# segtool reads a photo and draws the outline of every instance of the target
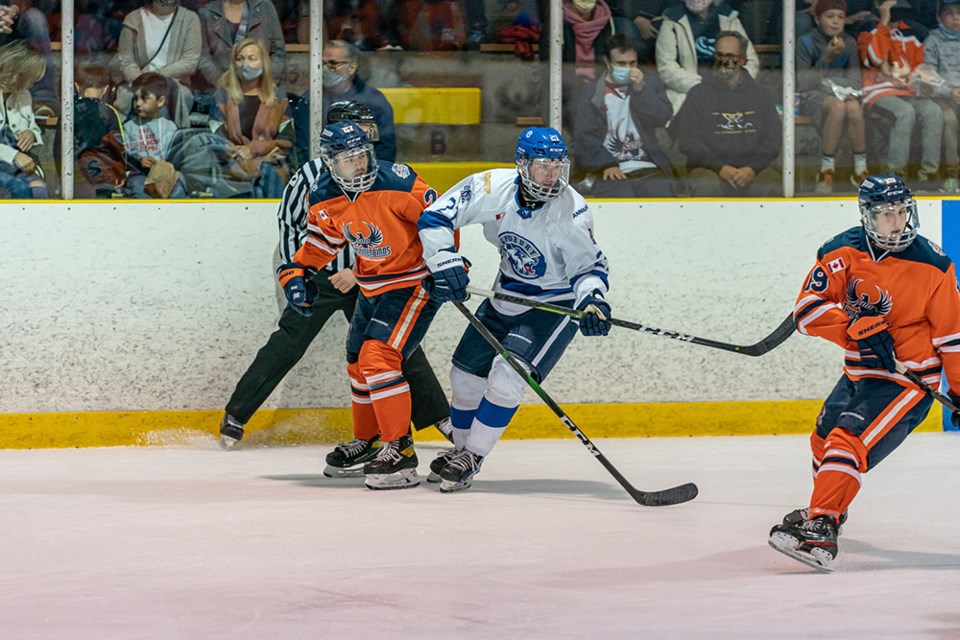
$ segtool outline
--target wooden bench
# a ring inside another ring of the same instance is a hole
[[[513,44],[503,43],[482,43],[480,46],[480,52],[487,53],[507,53],[512,54],[515,50]],[[539,52],[539,44],[532,44],[532,52]]]

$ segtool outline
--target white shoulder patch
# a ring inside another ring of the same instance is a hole
[[[399,178],[404,179],[408,177],[411,173],[410,169],[406,164],[396,163],[392,165],[392,170]]]
[[[933,251],[939,255],[945,256],[945,254],[941,247],[936,243],[928,239],[927,241]]]

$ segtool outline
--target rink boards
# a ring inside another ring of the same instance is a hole
[[[276,257],[276,203],[247,201],[176,203],[6,203],[0,214],[3,301],[0,305],[0,448],[168,443],[215,433],[223,406],[237,380],[274,327],[282,300],[273,275]],[[769,334],[789,312],[819,246],[829,237],[859,223],[855,200],[845,199],[751,201],[592,201],[597,239],[611,261],[611,302],[615,316],[665,329],[737,344],[750,344]],[[591,437],[795,433],[808,431],[824,397],[839,377],[843,354],[825,341],[798,335],[765,356],[754,358],[619,329],[604,339],[577,338],[544,387]],[[250,424],[250,440],[264,442],[332,441],[349,431],[348,390],[343,365],[344,318],[336,317]],[[960,256],[960,201],[920,199],[921,233]],[[423,345],[446,390],[450,355],[466,323],[454,308],[443,308]],[[569,434],[531,393],[506,437],[549,437]],[[462,233],[462,252],[473,261],[472,284],[490,286],[498,257],[476,226]],[[943,417],[936,411],[922,428],[939,429]]]

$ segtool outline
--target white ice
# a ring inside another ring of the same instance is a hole
[[[636,487],[649,491],[695,480],[702,495],[686,505],[654,508],[637,506],[577,440],[501,441],[469,492],[443,495],[431,484],[404,491],[376,492],[362,488],[362,480],[328,480],[321,475],[326,447],[261,448],[221,452],[211,441],[186,446],[0,452],[0,639],[71,639],[486,638],[712,638],[960,638],[960,437],[954,434],[916,434],[866,478],[842,536],[836,573],[822,575],[770,549],[766,532],[789,510],[807,502],[810,486],[807,439],[801,436],[679,439],[597,440],[598,447]],[[422,473],[440,447],[424,443],[419,446]]]

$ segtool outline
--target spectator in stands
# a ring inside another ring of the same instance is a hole
[[[670,134],[678,138],[680,150],[687,156],[689,186],[693,197],[775,197],[781,195],[781,176],[771,165],[779,157],[781,141],[781,125],[774,98],[744,70],[749,42],[740,31],[724,31],[715,36],[714,72],[705,76],[703,82],[694,86],[670,125]]]
[[[40,199],[48,197],[47,187],[37,160],[30,152],[33,148],[42,144],[41,132],[35,120],[29,88],[43,77],[46,67],[45,58],[23,41],[15,41],[0,48],[0,104],[3,108],[0,112],[0,198],[33,198]]]
[[[659,24],[663,21],[665,9],[671,4],[672,0],[623,0],[624,4],[623,11],[624,15],[632,20],[640,35],[638,51],[638,60],[641,66],[655,63],[656,40],[659,33]]]
[[[121,194],[126,182],[125,150],[122,117],[110,103],[111,83],[108,69],[98,60],[82,62],[75,70],[74,123],[74,155],[78,172],[85,180],[76,180],[74,194],[76,198],[111,197],[116,193]],[[59,162],[60,132],[58,127],[55,141],[55,161]]]
[[[845,122],[853,154],[854,168],[851,180],[858,186],[867,175],[866,142],[863,109],[860,102],[861,92],[860,67],[856,41],[844,31],[846,0],[816,0],[813,13],[816,26],[798,39],[796,56],[797,74],[797,90],[800,96],[801,114],[810,118],[821,134],[821,160],[816,191],[822,194],[832,193],[836,170],[834,157],[839,144]]]
[[[665,125],[672,116],[672,110],[662,85],[653,74],[645,74],[638,65],[636,40],[617,33],[606,40],[606,74],[595,83],[593,92],[584,92],[577,113],[574,166],[578,176],[584,176],[578,188],[582,193],[596,197],[670,197],[674,195],[673,176],[669,161],[657,141],[654,130]]]
[[[130,83],[145,72],[156,72],[176,82],[170,94],[176,104],[166,104],[166,115],[181,127],[189,127],[189,115],[193,102],[192,94],[189,88],[190,76],[196,71],[202,48],[202,40],[200,22],[196,13],[179,5],[179,0],[151,0],[149,4],[128,14],[124,21],[119,41],[119,48],[113,64],[122,81],[118,89],[117,106],[121,113],[129,113],[133,96]]]
[[[907,178],[912,135],[915,123],[919,123],[921,130],[921,149],[920,166],[917,176],[923,190],[935,189],[933,182],[938,177],[943,127],[943,112],[933,99],[917,97],[917,88],[910,75],[924,60],[923,43],[919,41],[916,32],[904,21],[891,22],[891,9],[898,0],[885,0],[878,5],[879,20],[874,30],[861,33],[858,39],[859,53],[864,66],[863,79],[864,105],[870,115],[883,121],[882,130],[888,132],[885,170]]]
[[[381,22],[381,12],[380,3],[376,0],[337,0],[327,4],[328,8],[332,4],[332,11],[325,11],[326,32],[329,38],[346,41],[364,51],[372,51],[380,48],[383,43],[380,26]]]
[[[292,149],[293,127],[286,114],[287,98],[279,95],[270,67],[270,59],[264,44],[252,38],[244,38],[233,47],[233,63],[220,79],[215,108],[212,118],[213,130],[223,135],[236,146],[234,156],[254,180],[255,197],[279,198],[290,175],[288,155]]]
[[[128,168],[126,194],[135,197],[185,197],[183,182],[178,172],[167,160],[178,126],[161,114],[167,95],[167,78],[155,72],[147,72],[135,79],[132,84],[135,115],[124,123],[125,144]]]
[[[50,31],[47,15],[35,6],[32,0],[10,0],[9,6],[0,6],[0,46],[20,39],[29,42],[30,46],[44,58],[46,65],[43,76],[32,87],[28,87],[32,96],[34,114],[39,117],[53,116],[59,112],[59,99],[56,84],[56,66],[52,54]]]
[[[286,48],[280,22],[275,8],[271,0],[213,0],[197,11],[201,26],[203,48],[197,67],[207,86],[216,87],[221,77],[230,67],[234,44],[246,38],[253,38],[263,43],[269,54],[272,72],[281,85],[286,67]]]
[[[325,43],[322,51],[323,71],[323,114],[325,119],[332,102],[353,100],[370,107],[374,112],[379,133],[380,141],[376,150],[378,158],[393,162],[396,158],[396,141],[393,110],[383,93],[367,84],[358,74],[360,53],[356,47],[346,42],[338,40],[332,40]],[[296,106],[292,110],[296,134],[297,155],[301,163],[309,160],[310,114],[308,94],[298,98]]]
[[[684,2],[672,4],[665,10],[656,45],[656,59],[658,74],[667,88],[667,95],[676,114],[690,89],[700,83],[705,72],[713,66],[716,39],[721,32],[734,31],[741,33],[747,43],[745,69],[755,79],[759,70],[759,60],[753,46],[750,42],[735,10],[725,1],[716,3],[711,0],[684,0]]]
[[[945,178],[942,189],[946,193],[960,192],[958,148],[958,106],[960,106],[960,0],[941,0],[939,16],[939,27],[930,33],[924,44],[924,60],[944,81],[935,88],[936,101],[940,105],[944,118],[943,141],[943,154]]]

